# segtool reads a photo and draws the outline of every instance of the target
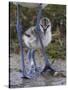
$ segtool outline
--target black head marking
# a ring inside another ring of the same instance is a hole
[[[28,37],[31,37],[31,35],[26,33],[24,34]]]

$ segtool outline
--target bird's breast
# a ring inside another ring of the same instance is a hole
[[[31,36],[29,37],[25,35],[23,35],[23,39],[25,44],[27,47],[36,49],[37,48],[41,48],[41,45],[39,39],[38,40],[34,33],[31,33],[34,28],[35,31],[35,28],[33,27],[29,29],[25,32]],[[44,32],[41,32],[40,34],[44,47],[47,47],[48,45],[51,41],[52,40],[51,27],[49,27],[46,31],[45,35]],[[33,29],[32,30],[32,28],[33,28]]]

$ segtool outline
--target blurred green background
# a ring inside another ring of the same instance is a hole
[[[44,9],[42,12],[42,15],[45,17],[47,17],[51,20],[52,24],[52,41],[49,45],[46,50],[47,54],[51,57],[50,58],[54,59],[58,59],[59,58],[63,60],[67,59],[66,58],[66,5],[57,5],[47,4],[49,5],[45,8]],[[10,47],[10,53],[14,53],[18,54],[20,50],[18,44],[18,40],[16,30],[16,7],[11,1],[9,4],[9,25],[10,29],[9,32],[10,36],[9,34],[10,41],[9,39]],[[30,27],[34,25],[34,21],[33,20],[36,15],[36,8],[32,8],[22,7],[20,5],[20,17],[21,21],[25,22],[23,23],[25,28],[24,31],[28,29]]]

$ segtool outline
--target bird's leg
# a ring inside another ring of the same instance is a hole
[[[34,49],[29,49],[27,54],[28,56],[28,61],[30,72],[35,72],[36,64],[34,55],[35,51]]]
[[[45,71],[49,70],[54,73],[55,71],[51,66],[50,61],[49,63],[48,56],[46,54],[44,57],[45,63],[45,67],[42,72],[47,72]]]
[[[37,71],[37,67],[35,57],[35,49],[32,49],[32,57],[35,69],[35,71]]]
[[[31,61],[31,49],[28,49],[27,56],[27,58],[28,62],[30,68],[31,66],[30,67]]]
[[[45,64],[46,66],[50,66],[50,62],[49,62],[48,57],[45,52],[44,58]]]
[[[44,45],[40,36],[40,32],[37,32],[37,36],[38,35],[41,46],[41,50],[44,57],[45,65],[45,67],[42,72],[46,72],[46,70],[51,70],[49,71],[55,72],[54,68],[53,70],[50,63],[48,59],[48,55],[47,57],[45,50]]]

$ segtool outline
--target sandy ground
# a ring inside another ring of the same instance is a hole
[[[50,86],[61,85],[65,85],[66,83],[66,76],[65,78],[66,74],[66,61],[64,60],[58,59],[60,60],[55,60],[55,61],[52,66],[52,67],[57,70],[62,72],[63,74],[64,75],[60,75],[60,74],[56,76],[52,75],[51,74],[47,72],[43,75],[39,75],[37,78],[31,79],[25,79],[21,78],[21,73],[19,71],[21,63],[20,65],[21,61],[20,63],[20,55],[14,54],[10,54],[10,88],[16,88],[27,87],[31,87],[46,86]]]

